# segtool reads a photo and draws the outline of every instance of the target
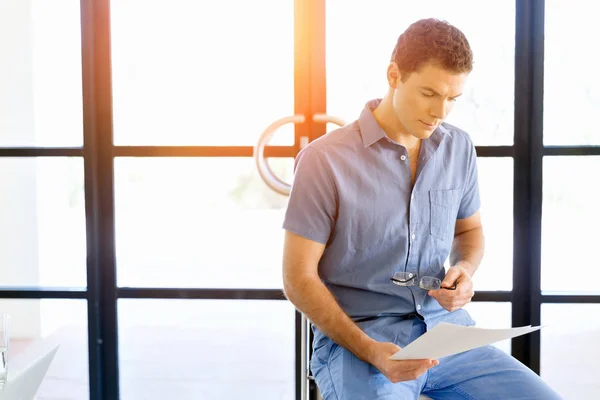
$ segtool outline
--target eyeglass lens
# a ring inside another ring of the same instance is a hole
[[[401,286],[413,286],[417,285],[425,290],[439,290],[441,287],[441,281],[439,278],[427,276],[423,277],[416,283],[417,276],[415,274],[407,272],[396,272],[391,279],[394,284]],[[447,288],[450,289],[455,289],[453,288]]]

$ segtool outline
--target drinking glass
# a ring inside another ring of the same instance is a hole
[[[8,351],[10,335],[10,314],[0,314],[0,390],[3,389],[7,379],[8,369]]]

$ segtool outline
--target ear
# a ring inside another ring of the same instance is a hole
[[[387,77],[388,83],[391,88],[396,89],[401,78],[401,74],[398,66],[396,62],[390,62],[387,69]]]

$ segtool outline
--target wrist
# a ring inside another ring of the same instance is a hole
[[[377,354],[376,347],[378,343],[378,342],[371,338],[367,336],[367,337],[363,346],[361,347],[364,349],[359,356],[362,360],[370,364],[372,364],[375,354]]]
[[[476,269],[469,261],[465,260],[461,260],[453,266],[464,271],[472,278],[474,274]]]

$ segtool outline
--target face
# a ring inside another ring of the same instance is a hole
[[[388,69],[388,80],[391,87],[394,91],[393,96],[393,107],[398,125],[404,132],[420,139],[427,139],[433,132],[445,119],[453,107],[457,98],[461,95],[468,73],[456,74],[434,64],[426,64],[418,71],[409,74],[403,78],[395,63],[391,63]]]

